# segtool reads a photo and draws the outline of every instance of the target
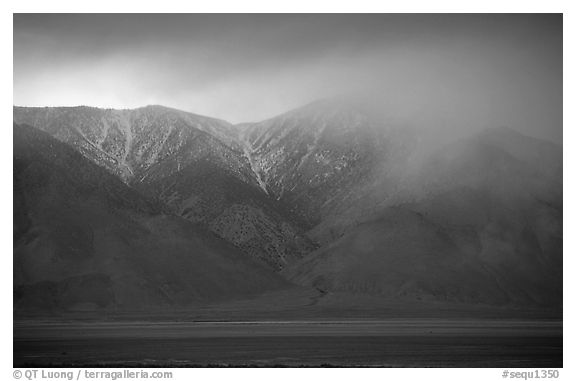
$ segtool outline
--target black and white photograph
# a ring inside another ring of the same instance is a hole
[[[31,369],[44,369],[45,379],[90,379],[79,368],[499,368],[493,379],[520,378],[524,369],[523,379],[560,379],[565,360],[563,348],[564,277],[563,240],[563,13],[13,13],[13,88],[11,150],[13,227],[12,284],[14,377]],[[49,371],[54,368],[70,368],[70,373]]]

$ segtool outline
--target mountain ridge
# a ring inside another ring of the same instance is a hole
[[[237,140],[230,131],[231,125],[210,118],[187,113],[161,106],[149,106],[132,110],[104,110],[86,107],[50,109],[14,109],[14,119],[19,122],[29,123],[74,147],[86,157],[120,178],[129,185],[167,205],[173,213],[204,224],[218,234],[244,250],[249,255],[256,258],[278,270],[287,263],[302,256],[314,247],[294,223],[295,217],[281,205],[271,206],[267,198],[266,190],[253,171],[245,145]],[[206,183],[200,175],[190,168],[208,164],[213,172],[218,172],[220,185],[230,185],[239,180],[246,196],[246,200],[239,200],[232,195],[235,189],[218,186],[214,183]],[[240,224],[240,232],[252,232],[246,236],[232,233],[234,224]],[[219,210],[221,214],[207,213],[206,205],[213,210]],[[214,200],[228,202],[223,208]],[[264,192],[266,197],[261,196],[259,192]],[[235,199],[235,203],[225,201]],[[262,247],[270,247],[263,252]]]
[[[404,124],[342,101],[320,100],[257,123],[242,123],[239,129],[229,123],[200,129],[173,109],[153,105],[130,119],[130,131],[135,132],[132,151],[110,149],[111,154],[129,161],[136,170],[128,183],[138,191],[168,208],[173,214],[200,224],[297,284],[330,292],[373,292],[396,297],[439,298],[467,303],[543,303],[548,298],[557,304],[562,292],[557,280],[562,267],[562,148],[554,143],[524,135],[511,128],[493,128],[477,131],[459,131]],[[91,151],[77,141],[78,135],[59,134],[56,124],[64,125],[63,131],[83,129],[70,121],[52,122],[48,119],[36,125],[52,132],[90,158]],[[427,264],[433,274],[410,271],[419,262]],[[24,110],[16,110],[14,119],[26,116]],[[83,139],[96,142],[96,133]],[[365,276],[373,274],[369,286]],[[96,123],[97,132],[105,125]],[[375,243],[368,247],[360,241]],[[127,143],[127,135],[119,143]]]

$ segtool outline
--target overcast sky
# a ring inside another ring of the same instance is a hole
[[[25,106],[61,106],[84,105],[118,108],[133,108],[151,104],[160,104],[235,122],[258,121],[321,98],[351,93],[366,94],[386,110],[409,117],[413,115],[478,126],[509,126],[533,135],[560,142],[562,138],[562,15],[177,15],[14,15],[14,104]]]

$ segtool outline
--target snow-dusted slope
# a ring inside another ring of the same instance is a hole
[[[268,196],[259,176],[254,172],[245,143],[239,140],[233,127],[226,122],[159,106],[149,106],[133,110],[108,110],[86,107],[54,108],[14,108],[14,121],[31,125],[74,147],[87,158],[121,178],[124,182],[166,204],[173,213],[203,224],[247,253],[278,270],[309,252],[314,246],[302,233],[299,223],[285,206]]]
[[[345,206],[353,204],[357,199],[365,196],[364,192],[376,181],[392,178],[399,164],[408,160],[415,150],[418,137],[410,131],[403,131],[371,118],[362,108],[335,101],[320,101],[260,123],[256,123],[242,129],[243,139],[250,144],[251,161],[253,167],[272,196],[289,204],[293,210],[306,220],[309,228],[313,228]],[[325,232],[329,237],[320,237],[321,241],[332,239],[331,232]]]
[[[236,154],[241,148],[230,135],[231,126],[227,122],[160,106],[149,106],[132,110],[102,109],[82,106],[76,107],[38,108],[14,107],[14,122],[33,126],[42,130],[62,141],[72,145],[86,157],[120,177],[127,183],[141,179],[149,168],[169,157],[180,156],[181,161],[190,158],[191,145],[202,146],[202,152],[191,152],[195,156],[211,154],[216,155],[238,176],[246,179],[251,176],[248,163]],[[187,163],[179,161],[180,166]]]

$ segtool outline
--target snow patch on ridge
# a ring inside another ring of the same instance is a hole
[[[254,149],[244,135],[239,141],[240,141],[243,151],[244,156],[246,157],[249,163],[251,169],[255,176],[257,182],[260,188],[267,194],[269,194],[267,188],[266,183],[263,179],[261,175],[260,167],[256,161],[254,160],[253,155]]]
[[[131,167],[128,163],[127,158],[129,154],[132,149],[133,141],[133,137],[129,117],[126,113],[122,113],[118,115],[118,125],[124,134],[125,141],[124,148],[124,152],[120,162],[120,165],[130,173],[130,176],[134,176],[134,173]]]

